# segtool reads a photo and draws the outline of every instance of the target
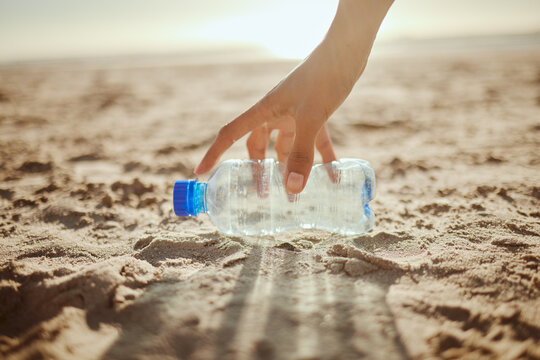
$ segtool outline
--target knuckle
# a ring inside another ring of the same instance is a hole
[[[255,106],[255,110],[262,118],[269,119],[274,117],[274,107],[271,102],[268,99],[264,98],[258,102]]]
[[[249,149],[255,151],[260,152],[264,151],[266,147],[265,144],[260,141],[254,137],[252,136],[251,136],[247,139],[246,144],[248,148]]]
[[[227,124],[220,128],[219,133],[218,131],[218,136],[223,137],[225,137],[226,136],[228,131],[228,127],[229,125]]]
[[[267,113],[271,112],[272,105],[272,102],[268,96],[266,96],[257,103],[256,106],[257,110],[261,112],[262,113]]]
[[[311,157],[310,155],[303,152],[296,151],[292,151],[289,155],[289,162],[300,164],[303,164],[311,161]]]
[[[275,148],[278,149],[284,150],[289,149],[292,147],[293,143],[291,138],[286,137],[282,136],[278,136],[278,137],[275,143]]]
[[[317,148],[322,149],[323,149],[327,148],[331,146],[331,141],[327,138],[326,138],[322,140],[317,142]]]
[[[289,112],[288,111],[287,108],[284,108],[282,103],[276,100],[272,94],[269,94],[266,96],[257,103],[257,108],[264,118],[278,118]]]
[[[218,136],[219,138],[227,142],[233,143],[234,141],[235,140],[231,138],[231,123],[224,125],[220,130],[219,129]]]

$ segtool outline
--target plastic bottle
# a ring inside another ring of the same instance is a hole
[[[179,216],[196,216],[201,213],[206,213],[221,232],[232,235],[267,235],[299,228],[326,230],[343,234],[360,234],[373,229],[374,217],[368,203],[375,195],[375,177],[372,169],[367,161],[358,159],[343,159],[313,167],[305,188],[300,194],[291,195],[286,192],[283,179],[285,165],[268,158],[261,161],[243,160],[229,160],[222,163],[206,183],[195,180],[179,180],[174,184],[173,199],[175,214]]]

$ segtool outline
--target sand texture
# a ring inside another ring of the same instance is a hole
[[[291,62],[280,62],[183,66],[145,66],[111,63],[23,65],[0,68],[0,357],[7,359],[75,358],[80,359],[440,359],[540,359],[540,52],[475,53],[372,60],[349,98],[328,123],[339,157],[360,157],[370,161],[377,175],[378,194],[372,206],[377,218],[374,231],[361,236],[344,236],[318,231],[295,231],[274,237],[246,238],[221,236],[206,217],[178,218],[172,212],[172,186],[175,179],[193,178],[192,171],[220,127],[251,105],[296,65]],[[224,158],[246,158],[243,140],[234,145]]]

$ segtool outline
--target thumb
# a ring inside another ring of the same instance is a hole
[[[304,133],[297,131],[291,153],[289,154],[287,162],[286,189],[290,194],[299,194],[304,188],[311,170],[313,162],[315,137],[308,133]]]

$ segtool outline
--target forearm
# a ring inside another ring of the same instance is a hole
[[[335,17],[326,36],[321,45],[328,48],[335,57],[336,62],[353,72],[354,83],[359,78],[365,67],[374,41],[380,26],[390,7],[394,0],[340,0]]]

